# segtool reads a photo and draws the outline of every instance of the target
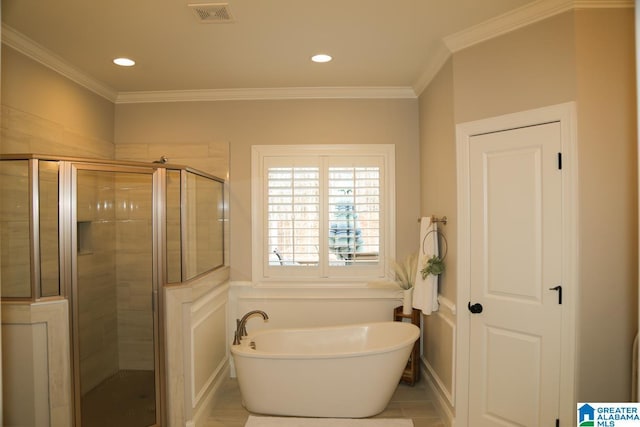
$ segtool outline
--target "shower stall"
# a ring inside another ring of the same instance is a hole
[[[225,182],[221,179],[187,167],[161,163],[145,163],[29,155],[12,155],[0,157],[0,178],[1,296],[3,304],[24,305],[61,300],[68,300],[72,417],[75,427],[123,426],[128,427],[158,426],[163,424],[165,378],[163,300],[163,288],[182,283],[225,265]]]

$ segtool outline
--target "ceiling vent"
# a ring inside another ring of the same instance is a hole
[[[195,3],[188,5],[201,23],[228,23],[236,21],[229,8],[228,3]]]

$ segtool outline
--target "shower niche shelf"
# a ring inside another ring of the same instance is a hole
[[[86,255],[93,253],[92,221],[77,221],[77,255]]]

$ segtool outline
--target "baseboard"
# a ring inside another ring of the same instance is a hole
[[[193,419],[186,422],[185,427],[203,427],[207,425],[208,419],[212,413],[214,408],[220,399],[221,395],[220,394],[221,387],[230,375],[230,368],[228,362],[225,367],[221,369],[206,395],[201,398],[201,403],[194,413]]]
[[[431,375],[424,358],[421,358],[422,372],[426,383],[431,390],[435,399],[433,402],[436,410],[443,421],[446,427],[455,427],[455,416],[450,407],[446,396],[442,394],[442,392]]]

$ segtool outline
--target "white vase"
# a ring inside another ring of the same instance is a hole
[[[411,315],[413,310],[412,303],[413,288],[411,288],[403,291],[403,314],[406,315]]]

